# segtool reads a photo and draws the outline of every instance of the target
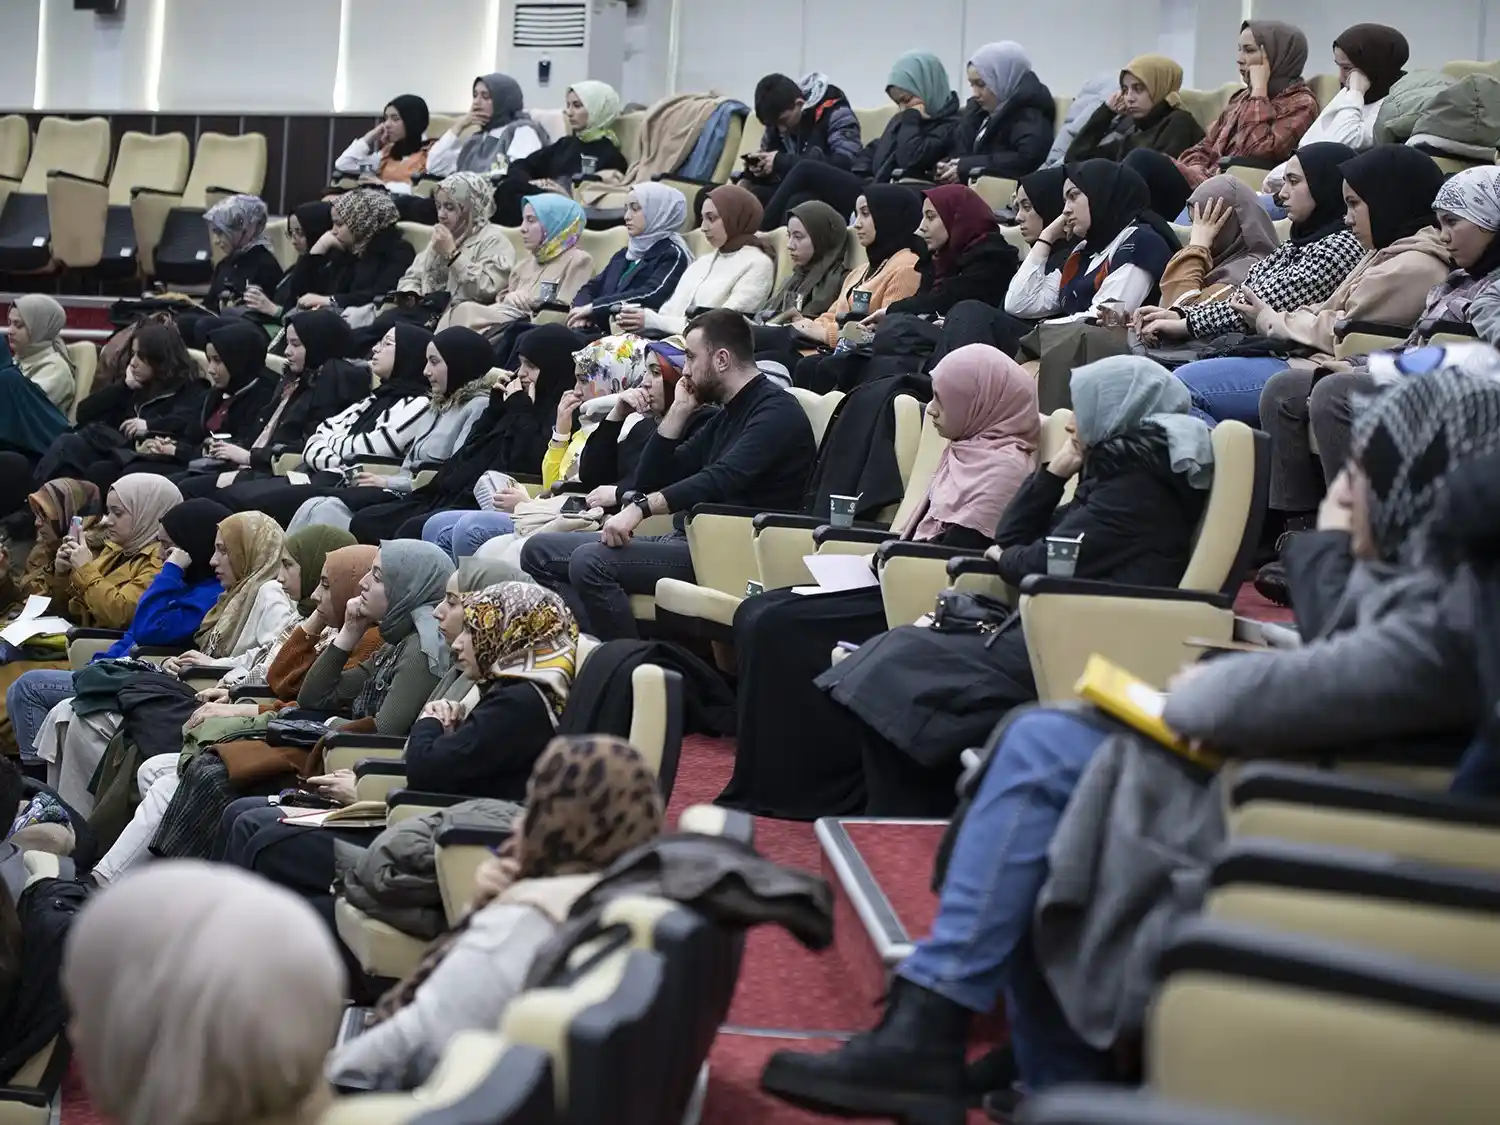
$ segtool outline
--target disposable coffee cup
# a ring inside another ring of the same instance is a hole
[[[855,289],[850,292],[850,304],[851,312],[862,317],[869,314],[872,296],[869,290]]]
[[[598,164],[597,157],[590,155],[583,155],[581,158],[581,171],[583,175],[592,175],[596,173]]]
[[[559,287],[559,283],[555,281],[542,281],[539,288],[540,296],[543,303],[551,302],[556,298]]]
[[[1049,576],[1064,577],[1072,577],[1075,572],[1083,535],[1073,538],[1050,536],[1046,538],[1047,552],[1047,572]]]
[[[839,495],[830,495],[830,524],[837,527],[849,527],[853,525],[859,496]]]

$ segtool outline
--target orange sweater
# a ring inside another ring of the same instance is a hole
[[[310,636],[298,625],[279,648],[267,671],[267,685],[277,698],[274,702],[262,703],[261,711],[280,710],[293,706],[302,682],[317,657],[317,639]],[[345,663],[345,670],[352,669],[370,657],[382,643],[378,627],[370,627]]]
[[[867,289],[871,295],[870,312],[882,309],[894,302],[915,295],[920,285],[920,276],[917,270],[918,258],[914,251],[903,249],[887,259],[873,275],[865,277],[866,266],[857,267],[846,276],[839,298],[833,306],[812,322],[823,335],[827,346],[831,348],[838,344],[840,330],[838,318],[850,312],[849,291],[855,288]]]

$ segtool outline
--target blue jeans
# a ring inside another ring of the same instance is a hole
[[[1064,1082],[1098,1080],[1108,1075],[1108,1056],[1085,1045],[1070,1029],[1037,965],[1031,939],[1034,908],[1048,875],[1047,851],[1076,785],[1106,734],[1077,713],[1040,708],[1017,717],[1000,740],[955,843],[932,930],[902,965],[899,975],[976,1012],[989,1012],[1003,993],[1006,999],[1012,1043],[1023,1084],[1031,1092]]]
[[[23,760],[34,760],[37,756],[34,744],[47,714],[58,704],[74,696],[73,674],[70,670],[54,669],[36,669],[22,674],[6,691],[6,707]]]
[[[1236,419],[1256,429],[1260,426],[1260,394],[1271,377],[1288,368],[1288,360],[1274,357],[1219,357],[1195,361],[1178,368],[1175,373],[1191,392],[1194,413],[1208,423]]]
[[[427,519],[422,530],[423,540],[437,545],[456,560],[473,555],[490,538],[513,533],[514,525],[511,516],[503,512],[458,510],[438,512]]]
[[[1287,212],[1277,201],[1274,195],[1267,193],[1258,193],[1258,199],[1261,206],[1273,221],[1284,219],[1288,217]]]

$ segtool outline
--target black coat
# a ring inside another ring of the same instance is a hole
[[[1101,104],[1074,137],[1066,153],[1066,162],[1070,163],[1099,158],[1118,162],[1135,149],[1146,148],[1174,158],[1204,139],[1204,131],[1192,114],[1183,108],[1162,102],[1126,133],[1115,130],[1120,118],[1107,104]]]
[[[355,308],[373,303],[377,297],[395,290],[401,277],[411,265],[416,255],[415,249],[405,239],[397,227],[392,226],[376,234],[369,242],[363,254],[357,257],[343,250],[335,250],[329,256],[334,262],[328,266],[324,281],[330,291],[325,294],[333,298],[339,309]]]
[[[979,300],[997,307],[1001,305],[1012,278],[1020,265],[1019,253],[997,230],[968,248],[958,259],[956,271],[941,279],[934,278],[934,265],[930,255],[924,252],[918,264],[921,282],[918,292],[910,297],[893,302],[886,308],[887,315],[945,314],[961,300]]]
[[[430,484],[412,494],[412,498],[430,502],[432,511],[474,508],[473,486],[485,471],[496,470],[514,475],[539,475],[550,440],[557,409],[557,401],[533,403],[528,395],[519,393],[508,397],[498,389],[492,392],[489,406],[474,424],[464,444],[443,464]]]
[[[371,386],[370,370],[366,365],[336,358],[327,362],[312,376],[306,372],[284,375],[253,421],[247,423],[247,430],[253,430],[252,439],[264,429],[274,411],[288,380],[295,380],[296,388],[280,418],[268,444],[251,450],[251,468],[269,471],[278,450],[300,452],[313,431],[319,424],[369,395]]]
[[[487,685],[472,713],[452,731],[446,733],[439,720],[421,717],[411,727],[404,756],[408,786],[422,791],[461,794],[468,797],[524,801],[532,767],[555,733],[550,710],[534,686],[524,681],[498,680]],[[496,732],[504,732],[497,745]]]
[[[516,178],[532,181],[550,179],[565,184],[572,177],[582,172],[582,160],[585,155],[595,157],[597,173],[608,170],[625,171],[629,165],[622,152],[615,143],[604,137],[585,142],[570,134],[511,164],[508,171],[508,178]]]
[[[276,290],[281,280],[283,271],[278,261],[270,249],[264,246],[253,246],[248,249],[228,256],[220,261],[214,268],[205,297],[205,305],[216,312],[222,307],[240,304],[245,289],[251,285],[257,286],[269,296]]]
[[[95,391],[77,405],[77,426],[80,430],[94,422],[116,430],[127,419],[139,417],[146,422],[150,436],[182,437],[200,415],[203,403],[209,392],[204,384],[194,380],[170,393],[146,396],[142,401],[123,381]]]
[[[866,146],[861,157],[852,170],[854,174],[881,182],[902,178],[930,180],[937,164],[949,155],[959,126],[959,108],[957,94],[951,94],[941,109],[925,118],[916,109],[907,109],[893,116],[881,136]]]
[[[1022,79],[1015,95],[993,114],[987,114],[973,99],[967,104],[955,131],[948,157],[957,159],[960,183],[976,172],[986,175],[1016,179],[1039,169],[1046,158],[1055,136],[1056,103],[1049,89],[1031,72]]]
[[[345,275],[349,267],[345,259],[349,257],[340,250],[330,254],[313,255],[309,253],[301,255],[280,280],[272,293],[268,292],[275,304],[283,310],[283,316],[293,312],[299,298],[308,293],[331,296],[338,281]]]
[[[900,502],[905,490],[895,455],[893,400],[900,394],[910,394],[925,404],[931,397],[931,379],[915,374],[883,378],[858,385],[838,404],[826,430],[809,484],[804,509],[816,518],[827,519],[830,513],[830,495],[860,495],[856,519],[868,519],[885,507]]]

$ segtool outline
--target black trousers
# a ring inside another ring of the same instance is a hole
[[[849,215],[855,210],[857,201],[871,181],[829,164],[813,160],[802,160],[795,164],[765,205],[761,231],[772,231],[786,225],[787,216],[793,207],[813,199],[827,203],[842,215]]]
[[[994,347],[1014,358],[1018,352],[1021,340],[1035,328],[1035,323],[1014,316],[995,306],[978,300],[966,300],[958,303],[945,315],[940,344],[931,357],[933,364],[949,352],[970,344],[979,343]]]

